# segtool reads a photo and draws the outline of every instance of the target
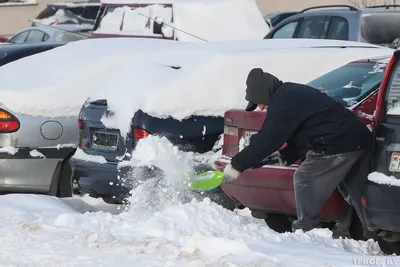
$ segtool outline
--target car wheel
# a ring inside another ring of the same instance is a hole
[[[292,223],[287,215],[277,214],[273,214],[269,213],[269,215],[268,213],[265,219],[264,219],[269,228],[279,233],[292,232]]]
[[[61,169],[59,177],[57,192],[57,197],[63,198],[66,197],[72,197],[73,192],[72,173],[72,168],[70,163],[68,159],[67,161],[65,161]]]
[[[386,241],[380,237],[377,237],[377,241],[381,250],[386,254],[388,255],[397,254],[395,255],[400,255],[400,242],[390,242]]]
[[[225,208],[226,209],[233,211],[236,207],[236,206],[232,199],[229,198],[224,192],[221,188],[217,188],[211,192],[205,192],[201,195],[204,199],[206,197],[210,198],[211,201]]]

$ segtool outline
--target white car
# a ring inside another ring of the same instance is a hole
[[[56,42],[68,42],[91,38],[91,33],[93,29],[93,25],[87,24],[59,24],[55,26],[46,25],[30,27],[18,32],[7,41],[7,43],[14,43],[18,44],[29,43]]]

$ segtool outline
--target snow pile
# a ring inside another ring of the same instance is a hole
[[[5,153],[9,154],[14,155],[18,152],[18,148],[13,147],[9,146],[5,146],[7,147],[1,147],[0,149],[0,153]]]
[[[166,38],[175,37],[178,41],[193,42],[202,42],[205,40],[211,42],[219,41],[242,40],[260,40],[268,34],[269,28],[262,16],[255,0],[174,0],[145,2],[139,1],[136,6],[132,6],[132,1],[128,2],[111,0],[112,1],[103,1],[104,4],[118,4],[121,6],[108,11],[102,19],[100,26],[94,33],[103,34],[115,34],[142,37],[156,36],[161,37],[162,35],[153,33],[154,18],[165,23],[162,30]]]
[[[88,99],[107,99],[110,108],[116,115],[112,119],[104,120],[106,126],[120,129],[124,135],[128,130],[132,115],[139,109],[153,116],[160,117],[170,116],[180,120],[192,115],[209,115],[222,116],[226,110],[234,108],[243,108],[247,103],[244,98],[246,77],[252,68],[259,67],[285,81],[305,83],[333,69],[352,61],[367,57],[390,56],[394,50],[367,45],[363,48],[324,48],[323,46],[347,45],[352,46],[361,44],[330,40],[321,41],[299,40],[295,44],[290,40],[274,40],[222,43],[188,43],[157,40],[125,39],[120,38],[112,39],[105,38],[79,41],[13,62],[0,68],[0,79],[1,103],[14,112],[42,116],[77,116],[82,105]]]
[[[14,194],[0,196],[0,206],[1,228],[0,257],[3,265],[12,266],[71,266],[98,267],[114,265],[117,261],[119,266],[192,267],[217,266],[349,266],[354,264],[354,259],[373,260],[381,253],[377,244],[371,240],[363,242],[346,239],[333,239],[332,232],[326,229],[316,229],[306,233],[302,232],[279,234],[268,228],[264,221],[240,215],[211,202],[207,197],[200,201],[187,194],[185,201],[181,201],[179,188],[168,186],[169,181],[167,177],[155,177],[145,180],[134,188],[127,208],[118,210],[106,205],[107,212],[78,198],[61,199],[42,195],[24,195]],[[133,157],[139,165],[138,156],[143,158],[142,164],[153,163],[161,167],[173,176],[192,165],[197,155],[189,153],[183,154],[170,145],[165,138],[150,137],[140,141]]]
[[[393,176],[386,176],[385,174],[377,172],[374,172],[370,174],[369,173],[368,180],[378,184],[383,184],[393,186],[400,186],[400,180]]]
[[[357,259],[369,260],[381,259],[377,244],[373,241],[361,242],[345,239],[332,239],[330,231],[318,229],[307,233],[296,233],[278,234],[270,230],[262,221],[238,215],[206,200],[171,206],[155,211],[149,211],[145,214],[135,212],[135,207],[116,215],[101,211],[79,199],[59,199],[47,196],[31,195],[2,195],[0,199],[0,214],[2,221],[0,231],[2,238],[0,246],[2,264],[8,266],[71,266],[100,267],[113,265],[117,262],[120,267],[131,266],[178,267],[191,266],[196,267],[215,266],[352,266]]]

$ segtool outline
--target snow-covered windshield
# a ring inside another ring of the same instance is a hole
[[[336,69],[308,83],[311,86],[324,92],[336,100],[344,104],[346,107],[350,107],[360,102],[372,92],[377,89],[383,77],[387,64],[386,62],[354,62]]]
[[[113,7],[107,7],[104,13],[104,15],[97,30],[99,32],[112,32],[119,33],[123,32],[125,35],[142,36],[157,36],[161,37],[162,33],[154,31],[154,19],[161,23],[164,22],[168,25],[172,23],[172,6],[165,4],[156,4],[152,5],[125,6]],[[172,33],[172,29],[163,26],[163,31],[164,37],[171,37]]]

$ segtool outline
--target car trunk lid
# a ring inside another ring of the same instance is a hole
[[[79,121],[78,125],[79,129],[79,147],[84,150],[84,152],[90,155],[99,155],[104,157],[108,162],[116,162],[123,159],[127,151],[126,139],[122,137],[120,131],[117,129],[106,128],[104,124],[101,122],[101,118],[105,115],[107,117],[113,116],[113,113],[107,109],[107,100],[97,100],[88,103],[83,106],[79,115]]]

